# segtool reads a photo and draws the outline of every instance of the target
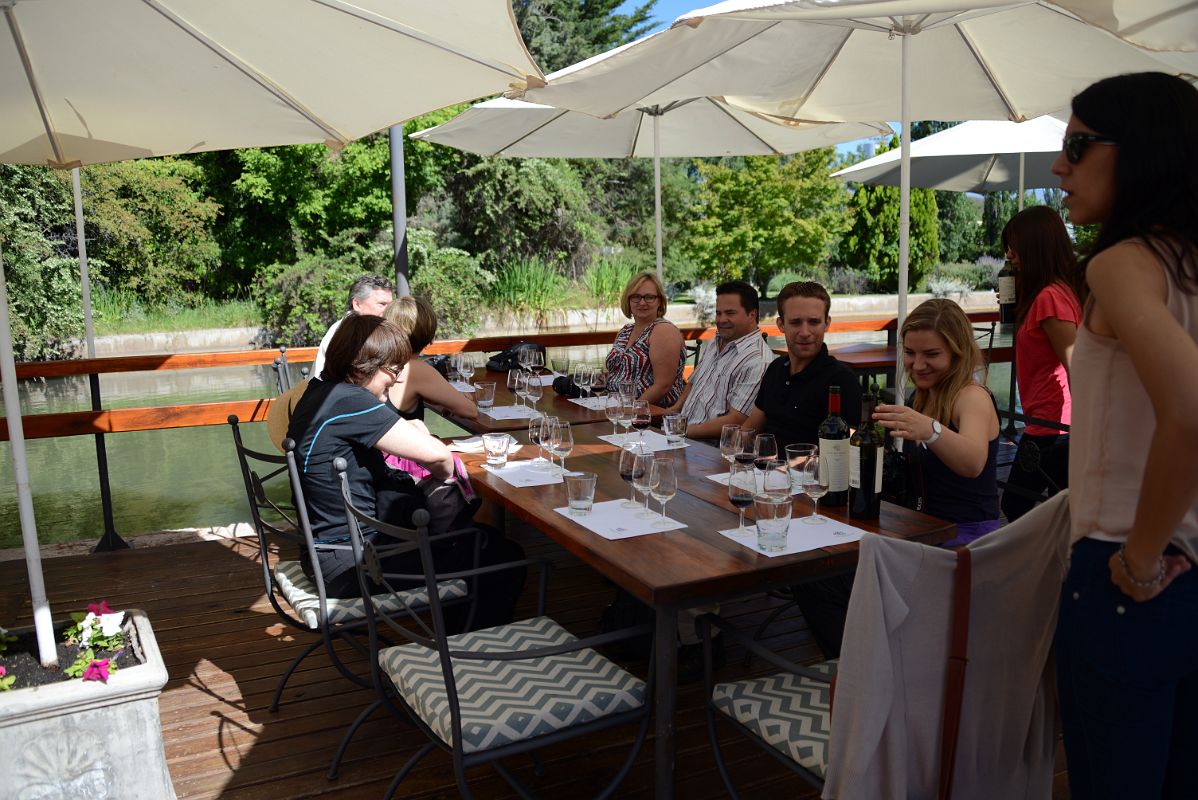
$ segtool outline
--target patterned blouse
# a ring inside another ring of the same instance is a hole
[[[649,355],[651,333],[659,323],[673,327],[673,323],[663,318],[658,318],[645,327],[635,341],[629,341],[635,323],[630,323],[621,329],[606,360],[610,383],[632,382],[638,397],[654,383],[653,367]],[[685,345],[679,349],[678,364],[672,385],[665,395],[653,404],[660,406],[671,406],[678,400],[684,386],[683,372],[686,355]]]

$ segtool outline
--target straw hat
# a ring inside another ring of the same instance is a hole
[[[290,420],[295,407],[306,390],[311,379],[304,380],[286,392],[274,399],[270,407],[267,418],[268,434],[271,440],[279,451],[283,453],[282,442],[286,438]]]

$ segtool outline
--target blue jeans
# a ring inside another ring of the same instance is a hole
[[[1057,634],[1057,677],[1072,800],[1144,798],[1198,798],[1198,567],[1180,576],[1160,595],[1147,603],[1134,602],[1111,583],[1108,559],[1118,548],[1117,544],[1082,538],[1073,549],[1071,568],[1062,589]]]

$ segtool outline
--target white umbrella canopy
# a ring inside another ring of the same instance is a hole
[[[1051,166],[1060,151],[1066,123],[1049,115],[1020,123],[991,120],[968,121],[911,143],[911,186],[963,192],[1022,191],[1026,188],[1056,187],[1058,180],[1051,172]],[[900,182],[900,152],[891,150],[832,174],[845,180],[877,185],[899,186]]]
[[[1198,3],[1173,0],[1059,0],[1059,4],[1084,19],[1130,42],[1152,50],[1194,52],[1198,47]]]
[[[4,30],[0,45],[0,162],[70,166],[139,157],[255,146],[324,142],[338,146],[412,117],[455,103],[503,91],[512,83],[538,85],[542,75],[522,43],[509,3],[502,0],[456,0],[452,4],[413,0],[0,0]]]
[[[70,167],[125,159],[223,149],[323,142],[335,147],[429,111],[519,86],[538,86],[543,76],[523,44],[508,0],[454,0],[453,4],[413,0],[4,0],[0,4],[0,162]],[[32,503],[14,365],[7,293],[0,253],[0,372],[41,663],[56,661]],[[78,174],[74,179],[87,335],[91,339],[90,309]]]
[[[633,108],[603,120],[580,112],[503,98],[481,102],[446,123],[410,135],[414,138],[489,156],[538,157],[593,157],[608,158],[649,157],[654,159],[656,268],[659,280],[663,280],[660,167],[660,157],[747,155],[777,155],[843,143],[891,132],[885,123],[806,123],[791,119],[779,120],[731,107],[719,97],[700,97],[681,100],[662,106]],[[592,60],[603,60],[613,50]]]

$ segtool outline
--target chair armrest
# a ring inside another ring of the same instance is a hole
[[[714,614],[703,614],[697,618],[696,622],[704,644],[705,652],[709,650],[712,626],[716,627],[725,635],[774,666],[796,675],[825,683],[831,683],[831,679],[828,675],[804,667],[784,658],[761,644],[726,620]]]

